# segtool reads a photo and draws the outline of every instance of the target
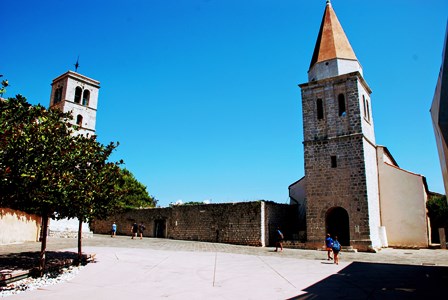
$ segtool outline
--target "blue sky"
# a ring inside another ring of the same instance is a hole
[[[101,142],[119,141],[120,145],[111,159],[124,159],[126,166],[164,206],[177,201],[237,202],[263,199],[288,203],[288,185],[304,176],[301,99],[298,84],[307,82],[307,73],[325,6],[325,0],[226,0],[66,1],[62,0],[34,1],[2,1],[0,73],[11,83],[6,98],[21,93],[32,103],[48,106],[52,79],[72,69],[79,54],[79,72],[101,82],[97,119],[97,133]],[[387,146],[401,168],[426,176],[430,190],[444,193],[441,171],[429,112],[439,72],[448,14],[448,0],[419,1],[415,0],[375,1],[333,0],[332,5],[364,70],[364,77],[373,91],[371,98],[377,144]]]

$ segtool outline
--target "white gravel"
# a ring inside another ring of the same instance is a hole
[[[18,294],[24,292],[47,286],[56,284],[68,281],[75,277],[82,269],[85,266],[77,266],[79,267],[69,266],[71,267],[63,268],[62,270],[46,274],[42,277],[38,278],[34,278],[30,277],[17,281],[11,283],[6,286],[0,286],[0,298]]]

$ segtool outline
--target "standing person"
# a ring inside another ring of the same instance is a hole
[[[337,239],[337,237],[336,235],[333,242],[333,246],[332,248],[334,255],[334,263],[338,265],[339,261],[339,253],[341,249],[341,246]]]
[[[284,237],[279,227],[277,227],[276,234],[276,247],[275,252],[279,251],[278,250],[278,247],[280,247],[280,250],[282,253],[283,249],[282,243],[284,238]]]
[[[115,222],[113,222],[111,230],[111,237],[113,237],[113,239],[116,235],[117,226]]]
[[[146,228],[143,223],[142,221],[139,226],[139,230],[140,238],[141,240],[143,236],[143,233]]]
[[[325,240],[327,255],[327,260],[333,260],[333,257],[332,259],[331,255],[333,244],[334,242],[329,233],[327,233],[327,236]]]
[[[131,231],[132,235],[131,239],[134,239],[134,237],[137,237],[138,229],[139,226],[138,225],[135,221],[134,223],[131,227]]]

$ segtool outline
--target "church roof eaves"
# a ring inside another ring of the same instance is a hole
[[[334,77],[321,79],[319,80],[299,84],[297,85],[301,88],[308,86],[314,85],[315,84],[319,84],[323,83],[327,81],[333,81],[339,78],[342,80],[345,80],[346,78],[347,77],[355,75],[357,75],[363,85],[370,94],[372,93],[372,91],[363,77],[359,71],[355,71],[350,73],[344,74]]]
[[[400,168],[398,164],[387,147],[385,146],[377,145],[377,147],[380,147],[384,149],[384,151],[389,157],[392,161],[396,167]]]
[[[59,80],[64,77],[71,77],[73,78],[82,80],[87,82],[97,87],[98,88],[100,88],[100,82],[94,79],[88,77],[84,75],[68,70],[70,71],[68,71],[54,79],[52,84],[53,84]]]
[[[294,185],[301,181],[305,179],[305,176],[303,176],[303,177],[289,185],[288,188],[289,189]]]

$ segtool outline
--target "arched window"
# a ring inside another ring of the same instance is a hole
[[[346,105],[345,98],[344,94],[339,94],[338,97],[339,116],[345,116],[346,112]]]
[[[76,124],[80,127],[82,127],[82,123],[83,119],[82,115],[78,115],[76,120]]]
[[[366,116],[368,121],[370,121],[370,113],[369,102],[367,98],[366,101],[366,106],[367,116]]]
[[[90,91],[86,89],[87,90],[84,90],[83,94],[82,105],[87,106],[89,105],[90,93]]]
[[[76,87],[75,91],[75,95],[74,102],[80,104],[81,102],[82,88],[80,87]]]
[[[363,96],[363,103],[364,117],[367,118],[366,102],[366,100],[364,94]]]
[[[317,119],[320,120],[324,118],[323,103],[322,99],[317,99],[316,103],[317,107]]]
[[[62,99],[62,87],[57,87],[55,91],[54,96],[53,104],[59,103]]]

